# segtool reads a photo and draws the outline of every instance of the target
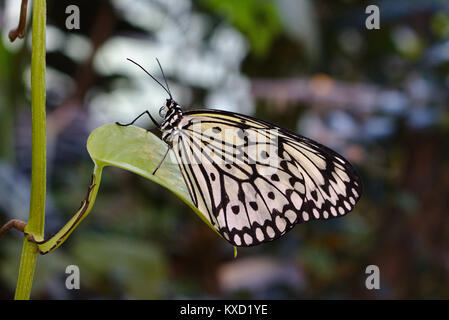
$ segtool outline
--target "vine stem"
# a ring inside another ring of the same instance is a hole
[[[25,234],[33,234],[35,239],[39,240],[43,239],[44,232],[45,212],[46,178],[46,133],[45,100],[46,95],[45,88],[45,37],[46,15],[46,0],[33,0],[32,37],[31,76],[31,100],[32,128],[32,160],[31,193],[29,219],[25,228]],[[30,296],[38,250],[38,244],[28,241],[28,235],[25,235],[23,246],[18,278],[15,295],[15,300],[28,300]]]

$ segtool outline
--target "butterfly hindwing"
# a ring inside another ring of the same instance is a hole
[[[173,148],[179,165],[193,202],[223,237],[235,246],[250,246],[276,239],[291,229],[295,224],[317,219],[327,219],[341,216],[352,210],[362,191],[360,179],[354,169],[342,156],[314,141],[285,130],[269,123],[246,116],[222,111],[207,110],[185,112],[180,124],[181,129],[173,136]]]

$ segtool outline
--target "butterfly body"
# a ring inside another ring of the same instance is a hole
[[[166,142],[171,141],[172,136],[174,130],[180,130],[179,124],[183,117],[183,112],[181,108],[177,103],[170,99],[167,99],[166,105],[161,108],[161,111],[165,111],[165,118],[160,127],[162,134],[162,139]]]
[[[160,127],[163,139],[173,151],[194,204],[225,239],[235,246],[251,246],[277,239],[293,228],[294,224],[321,219],[328,219],[342,216],[353,209],[362,192],[362,185],[359,177],[348,161],[332,150],[314,141],[283,129],[273,124],[247,116],[216,110],[203,110],[183,112],[181,107],[171,99],[167,100],[160,113],[166,115]]]

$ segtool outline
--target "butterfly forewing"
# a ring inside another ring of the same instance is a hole
[[[227,241],[236,246],[250,246],[275,239],[286,233],[297,223],[318,219],[326,219],[341,216],[352,210],[361,195],[362,189],[360,178],[350,164],[344,158],[325,146],[266,122],[249,117],[228,112],[208,110],[209,111],[193,111],[184,113],[177,133],[172,140],[175,155],[194,204]]]

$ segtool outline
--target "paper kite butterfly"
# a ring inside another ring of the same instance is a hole
[[[362,194],[362,184],[359,176],[349,162],[336,152],[314,141],[281,128],[273,124],[247,116],[229,112],[214,110],[201,110],[184,112],[173,99],[162,69],[166,87],[134,61],[128,59],[141,68],[166,90],[169,96],[159,113],[165,120],[159,125],[147,110],[128,124],[118,124],[124,126],[130,125],[146,113],[162,132],[162,139],[170,146],[153,174],[155,174],[169,152],[173,151],[192,200],[194,204],[217,231],[234,246],[251,246],[277,239],[293,228],[294,224],[321,219],[328,219],[343,216],[352,210]]]

